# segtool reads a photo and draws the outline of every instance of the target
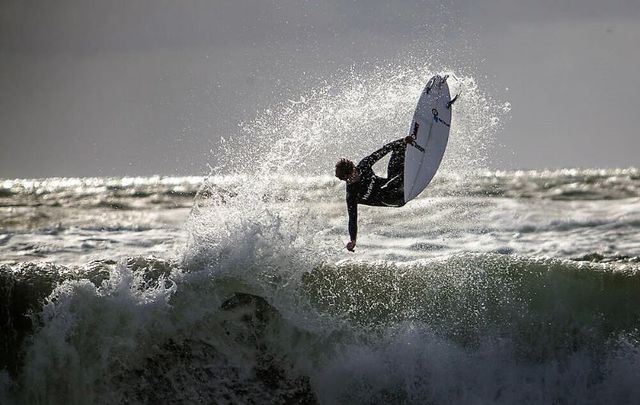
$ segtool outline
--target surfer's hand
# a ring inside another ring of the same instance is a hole
[[[412,136],[407,136],[404,138],[404,142],[407,144],[410,144],[414,142],[414,140]]]
[[[352,240],[348,242],[346,246],[347,250],[351,252],[354,252],[354,249],[356,245],[356,241]]]

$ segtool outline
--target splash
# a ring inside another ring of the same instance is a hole
[[[437,70],[431,67],[403,67],[390,65],[363,72],[352,69],[347,74],[333,79],[295,100],[287,100],[258,114],[253,121],[241,125],[245,135],[225,142],[220,149],[220,172],[257,174],[261,176],[291,174],[306,176],[331,173],[337,157],[348,156],[354,159],[365,156],[386,142],[405,136],[408,132],[415,106],[423,87],[434,74],[448,74],[452,94],[462,94],[455,106],[450,141],[443,167],[444,171],[461,173],[482,168],[487,161],[486,148],[495,137],[510,109],[510,103],[502,103],[483,93],[474,77],[458,75],[450,69]]]
[[[429,67],[404,67],[389,65],[362,72],[352,69],[346,74],[331,80],[294,100],[287,100],[258,114],[254,120],[242,125],[243,135],[222,142],[219,151],[219,166],[212,171],[212,175],[233,174],[241,178],[241,185],[232,190],[223,189],[216,181],[208,181],[196,200],[196,204],[187,226],[191,237],[185,255],[185,263],[202,267],[204,263],[218,263],[222,257],[235,256],[234,262],[245,262],[247,257],[262,257],[261,252],[280,251],[279,262],[284,257],[300,257],[299,251],[311,246],[308,258],[330,260],[336,249],[325,245],[318,236],[329,231],[319,212],[314,212],[299,202],[304,199],[302,188],[283,188],[283,179],[332,174],[335,161],[341,157],[350,157],[355,160],[365,156],[385,143],[406,135],[418,97],[429,78],[437,73],[450,75],[449,83],[453,94],[462,94],[455,107],[449,145],[439,174],[463,177],[484,167],[487,159],[486,147],[492,140],[509,110],[509,103],[500,103],[483,93],[473,77],[461,76],[450,70],[438,71]],[[247,267],[243,264],[232,268]]]

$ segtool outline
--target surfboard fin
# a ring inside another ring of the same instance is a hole
[[[450,109],[451,107],[457,100],[460,95],[461,94],[457,94],[454,98],[449,101],[446,106],[447,109]]]

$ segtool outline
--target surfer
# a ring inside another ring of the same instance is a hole
[[[350,160],[343,158],[336,163],[334,176],[346,182],[346,198],[348,215],[349,219],[348,224],[350,239],[346,246],[347,250],[353,252],[356,245],[357,229],[357,205],[400,207],[404,205],[404,165],[406,144],[415,142],[413,137],[408,136],[387,144],[363,159],[356,165]],[[386,178],[379,177],[372,171],[372,166],[391,151]]]

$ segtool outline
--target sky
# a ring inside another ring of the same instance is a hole
[[[221,136],[237,135],[240,124],[285,98],[296,98],[341,72],[404,61],[405,56],[431,52],[442,65],[473,75],[487,96],[511,103],[511,111],[496,137],[489,166],[496,169],[523,169],[577,167],[640,167],[640,136],[635,120],[640,113],[640,2],[636,0],[488,0],[304,1],[284,0],[184,1],[153,0],[99,1],[85,0],[0,0],[0,178],[69,176],[200,175],[208,173],[207,164],[215,164],[215,150]]]

